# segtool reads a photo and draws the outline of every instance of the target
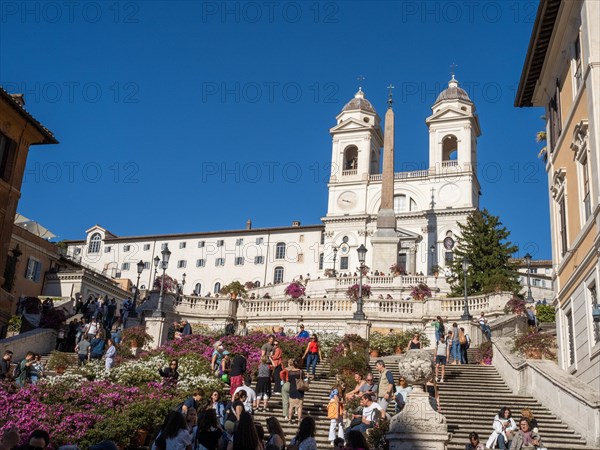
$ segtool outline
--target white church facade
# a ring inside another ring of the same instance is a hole
[[[320,224],[306,226],[296,222],[287,227],[253,228],[250,221],[240,230],[145,236],[116,236],[98,224],[87,230],[85,239],[67,241],[69,255],[100,272],[114,278],[137,279],[137,265],[140,260],[145,266],[140,278],[140,289],[151,288],[155,275],[155,261],[166,243],[172,253],[167,273],[181,283],[185,278],[184,294],[216,294],[220,288],[231,281],[252,282],[258,287],[286,283],[300,277],[325,278],[327,269],[335,269],[336,273],[355,273],[359,264],[356,249],[362,244],[368,249],[366,263],[373,272],[390,273],[390,262],[397,264],[406,275],[431,275],[434,264],[442,269],[452,257],[459,222],[464,223],[468,214],[479,208],[480,187],[476,172],[477,156],[477,140],[481,133],[475,105],[453,77],[432,106],[432,114],[425,120],[429,133],[429,162],[426,170],[393,173],[393,113],[389,107],[384,134],[380,117],[361,89],[343,108],[330,131],[332,137],[331,166],[327,211]],[[386,183],[395,221],[389,228],[387,237],[382,242],[378,222]],[[387,175],[381,173],[385,157],[384,140],[389,147]],[[374,242],[384,246],[389,258],[377,258],[381,247],[374,248]]]

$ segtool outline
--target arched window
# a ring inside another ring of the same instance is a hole
[[[356,146],[348,146],[344,151],[344,170],[356,170],[358,163],[358,150]]]
[[[260,288],[260,281],[255,281],[254,283],[254,287],[258,288],[259,286]]]
[[[394,209],[395,213],[399,213],[408,211],[407,199],[406,195],[400,194],[402,195],[398,195],[394,196]]]
[[[221,284],[220,282],[216,282],[214,286],[213,293],[218,294],[220,292],[221,288]]]
[[[143,283],[140,287],[140,290],[145,290],[146,288],[146,287]]]
[[[280,266],[274,268],[274,284],[278,284],[283,282],[284,274],[284,268]]]
[[[89,243],[88,249],[88,253],[99,253],[100,251],[101,241],[101,237],[100,233],[96,233],[91,236]]]
[[[194,289],[194,294],[196,295],[200,295],[201,291],[201,283],[196,283]]]
[[[457,138],[453,135],[448,135],[443,138],[442,143],[442,161],[453,161],[457,160],[457,153],[458,149]]]
[[[417,205],[415,201],[411,198],[410,201],[410,211],[416,211],[417,209]]]
[[[275,259],[285,259],[286,251],[286,244],[282,242],[280,242],[276,244],[276,250]]]

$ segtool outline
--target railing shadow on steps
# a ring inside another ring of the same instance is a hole
[[[493,364],[497,369],[499,374],[517,395],[532,396],[545,406],[563,421],[579,433],[586,439],[588,445],[595,447],[600,447],[600,392],[559,368],[553,361],[526,359],[520,355],[511,352],[512,344],[512,338],[505,336],[501,336],[501,329],[496,330],[496,336],[492,327]],[[517,321],[513,321],[514,327]]]

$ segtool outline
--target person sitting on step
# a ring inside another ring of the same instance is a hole
[[[533,446],[538,450],[542,444],[540,436],[532,430],[531,424],[527,418],[524,417],[519,420],[519,431],[515,434],[510,446],[511,450],[521,450]]]
[[[512,415],[511,410],[507,407],[502,407],[499,412],[495,417],[493,423],[493,430],[487,441],[486,446],[487,448],[492,449],[496,448],[496,443],[499,449],[506,449],[510,448],[510,442],[518,428],[514,420],[511,416]]]

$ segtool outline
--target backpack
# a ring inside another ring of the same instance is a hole
[[[439,326],[439,333],[441,334],[445,334],[445,327],[443,323],[440,323]]]
[[[23,360],[19,360],[21,361],[18,361],[14,369],[13,370],[13,379],[17,379],[21,374],[22,373],[21,364]]]
[[[462,344],[466,344],[467,342],[467,340],[464,333],[459,333],[459,343]]]

